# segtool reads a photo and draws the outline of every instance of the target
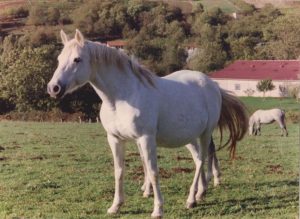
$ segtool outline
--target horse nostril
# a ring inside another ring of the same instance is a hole
[[[61,89],[59,85],[55,85],[53,88],[54,93],[59,93],[60,89]]]

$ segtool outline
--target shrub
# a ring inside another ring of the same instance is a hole
[[[63,112],[59,109],[58,108],[54,108],[50,111],[46,112],[42,111],[32,110],[24,112],[12,111],[7,114],[0,116],[0,120],[2,119],[16,121],[26,121],[45,122],[45,121],[52,122],[79,122],[79,117],[80,117],[82,121],[87,121],[91,118],[86,117],[83,113],[79,112],[75,113],[69,113]],[[94,119],[92,119],[92,121],[97,121]]]
[[[39,47],[46,44],[52,44],[56,42],[57,40],[56,36],[54,32],[51,28],[43,27],[37,27],[34,32],[29,33],[29,42],[32,47]]]
[[[46,23],[47,16],[47,12],[45,8],[38,5],[31,7],[31,8],[29,12],[29,16],[27,22],[30,25],[34,25],[36,26],[41,25],[45,25]]]
[[[286,114],[286,118],[293,123],[300,123],[300,112],[288,111]]]
[[[31,8],[29,12],[29,16],[27,22],[29,25],[33,25],[37,26],[42,25],[56,25],[59,23],[60,17],[60,12],[58,8],[52,7],[47,8],[40,5],[36,5]]]
[[[28,8],[26,8],[22,6],[20,7],[14,8],[10,8],[8,12],[8,15],[13,17],[16,18],[23,18],[28,16],[29,15],[29,11]]]
[[[56,25],[59,23],[60,17],[60,13],[59,9],[53,7],[49,7],[47,11],[47,21],[46,19],[47,24]]]
[[[6,57],[2,57],[2,67],[0,77],[0,97],[7,100],[15,105],[17,110],[22,111],[34,109],[35,110],[46,110],[51,108],[56,104],[51,100],[46,92],[46,86],[52,75],[55,69],[56,65],[57,50],[56,50],[55,46],[44,46],[39,48],[33,48],[15,49],[6,54]]]

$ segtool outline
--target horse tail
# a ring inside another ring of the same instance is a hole
[[[286,128],[286,124],[285,120],[286,122],[285,110],[281,109],[281,114],[282,112],[281,116],[281,120],[283,124],[284,128]]]
[[[221,138],[221,142],[223,137],[223,131],[226,127],[229,131],[229,138],[225,144],[221,148],[225,147],[225,146],[229,145],[230,156],[232,160],[235,158],[235,153],[237,141],[241,140],[247,132],[248,128],[248,117],[245,105],[236,97],[227,93],[227,92],[221,89],[221,95],[222,99],[221,112],[220,117],[218,122],[218,126],[220,130]]]

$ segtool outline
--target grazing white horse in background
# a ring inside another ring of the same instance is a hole
[[[161,217],[163,213],[163,199],[159,187],[157,160],[157,146],[173,148],[185,145],[191,152],[196,166],[195,175],[189,193],[187,201],[187,207],[193,207],[198,199],[205,193],[206,187],[203,164],[207,155],[213,130],[218,126],[222,134],[224,128],[229,128],[229,140],[225,143],[229,145],[231,155],[234,156],[237,141],[242,139],[247,130],[248,120],[244,105],[236,98],[220,89],[217,84],[203,74],[199,72],[185,70],[176,72],[165,77],[160,78],[133,61],[125,54],[101,44],[85,40],[80,31],[76,30],[74,39],[70,40],[62,30],[61,35],[64,47],[58,58],[59,64],[48,86],[48,93],[53,97],[60,98],[89,82],[103,101],[100,112],[101,121],[107,133],[107,137],[114,159],[115,187],[115,193],[112,206],[108,209],[108,213],[113,214],[118,212],[124,201],[124,190],[123,186],[125,141],[131,139],[137,143],[144,162],[147,176],[153,188],[154,198],[154,207],[151,217]],[[200,139],[200,145],[196,140]]]
[[[283,110],[275,108],[276,109],[264,110],[258,110],[252,114],[252,115],[249,120],[249,135],[260,135],[261,133],[261,124],[269,124],[274,122],[275,121],[278,123],[281,129],[281,133],[282,137],[285,133],[285,136],[288,136],[288,134],[285,121],[285,114]]]

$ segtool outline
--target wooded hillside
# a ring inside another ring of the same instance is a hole
[[[180,7],[157,1],[129,0],[119,1],[67,0],[59,1],[20,1],[19,6],[5,7],[0,12],[1,25],[0,64],[0,113],[6,113],[12,111],[45,111],[82,112],[89,117],[96,117],[100,100],[88,86],[69,96],[62,102],[52,101],[46,93],[46,85],[57,65],[57,56],[62,47],[59,37],[59,30],[63,29],[73,36],[75,28],[79,28],[88,39],[102,41],[117,39],[127,40],[126,50],[129,54],[135,56],[152,71],[161,76],[183,68],[196,70],[208,73],[222,68],[235,60],[242,59],[297,59],[300,54],[300,14],[290,10],[274,8],[271,4],[259,9],[240,0],[230,1],[240,9],[238,19],[234,18],[217,4],[208,6],[206,1],[193,1],[190,12],[183,12]],[[197,49],[194,55],[187,61],[187,48],[191,46]]]

